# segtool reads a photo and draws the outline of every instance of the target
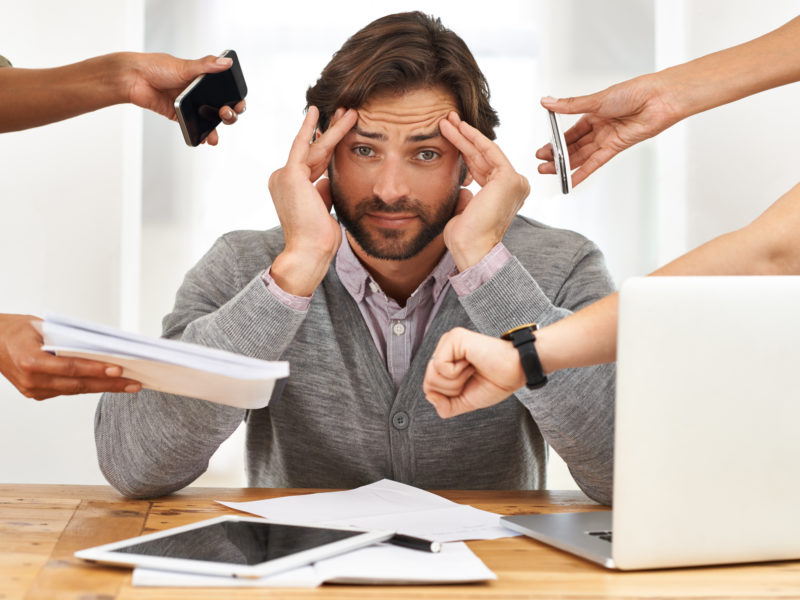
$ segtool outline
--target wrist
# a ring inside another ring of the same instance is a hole
[[[270,275],[276,284],[285,292],[295,296],[310,297],[323,280],[327,272],[333,256],[327,253],[294,251],[286,249],[275,258],[270,268]]]
[[[461,273],[481,262],[500,241],[486,240],[473,240],[464,244],[453,242],[446,244],[456,265],[459,273]]]
[[[108,60],[106,72],[109,84],[116,99],[115,103],[133,103],[133,91],[136,86],[136,82],[139,77],[140,65],[139,58],[142,54],[130,52],[119,52],[103,56],[100,58]]]

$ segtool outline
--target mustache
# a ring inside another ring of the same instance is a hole
[[[377,212],[386,214],[401,213],[413,213],[420,216],[425,212],[420,210],[420,202],[407,197],[402,197],[398,199],[390,204],[385,202],[380,197],[374,196],[360,201],[356,207],[356,212],[359,217],[368,213]]]

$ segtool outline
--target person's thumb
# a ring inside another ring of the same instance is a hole
[[[214,73],[226,70],[232,66],[233,62],[232,58],[224,58],[211,55],[208,55],[202,58],[185,61],[184,75],[187,79],[191,79],[205,73]]]
[[[559,99],[548,96],[541,98],[541,103],[543,107],[554,112],[564,114],[578,114],[592,112],[596,110],[599,103],[599,97],[602,92],[583,96],[564,98]]]

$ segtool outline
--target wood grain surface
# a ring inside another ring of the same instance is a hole
[[[0,484],[0,600],[24,599],[125,600],[255,598],[426,599],[528,599],[553,598],[572,599],[617,598],[631,599],[692,598],[717,599],[800,598],[800,562],[792,562],[625,573],[613,572],[524,537],[468,543],[475,553],[499,576],[496,581],[481,584],[425,586],[361,586],[325,585],[317,589],[274,589],[132,588],[130,569],[91,565],[73,557],[75,550],[235,512],[218,504],[216,500],[244,501],[324,490],[189,488],[172,496],[151,500],[132,500],[121,497],[112,488],[103,486],[34,485]],[[437,492],[453,501],[504,514],[561,512],[603,509],[578,492],[490,491],[447,491]]]

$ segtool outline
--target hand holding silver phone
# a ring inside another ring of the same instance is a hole
[[[247,88],[236,52],[232,50],[226,50],[219,57],[230,58],[234,61],[229,69],[216,73],[207,73],[199,76],[176,98],[174,105],[177,118],[182,130],[186,143],[191,146],[198,146],[220,123],[219,109],[225,106],[233,107],[246,97]]]
[[[553,150],[553,156],[557,175],[561,182],[561,186],[562,194],[567,194],[572,191],[571,172],[567,145],[562,131],[560,127],[559,116],[558,114],[548,110],[551,139],[551,146]]]

